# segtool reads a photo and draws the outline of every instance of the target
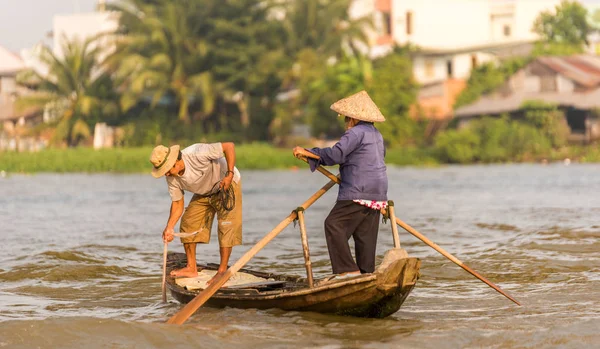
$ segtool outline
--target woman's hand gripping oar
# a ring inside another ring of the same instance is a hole
[[[457,258],[440,247],[435,243],[396,217],[396,223],[404,229],[444,256],[457,265],[489,286],[515,303],[520,306],[521,304],[498,286],[494,284],[466,265]],[[321,166],[317,166],[317,170],[323,174],[332,181],[334,181],[338,184],[340,183],[340,179]],[[296,157],[308,163],[307,159],[303,153],[299,153]],[[318,158],[318,156],[311,154],[313,158]],[[382,213],[386,213],[383,210]],[[296,156],[296,151],[294,153]]]

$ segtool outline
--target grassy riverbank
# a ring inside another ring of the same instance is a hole
[[[0,171],[5,171],[9,173],[27,173],[54,172],[58,173],[75,172],[93,173],[102,172],[125,173],[142,173],[150,171],[150,164],[148,160],[152,147],[141,147],[137,148],[123,148],[96,150],[89,148],[55,149],[48,149],[40,152],[32,153],[0,152]],[[236,145],[237,167],[243,170],[248,169],[266,170],[271,169],[282,169],[307,166],[302,162],[293,158],[291,149],[281,148],[276,148],[267,144]],[[440,164],[433,150],[414,148],[396,148],[387,151],[386,163],[390,165],[407,166],[435,166]],[[600,162],[600,148],[594,147],[569,147],[558,151],[554,151],[546,157],[527,160],[531,162],[539,162],[545,160],[549,162],[560,161],[568,158],[577,162]]]

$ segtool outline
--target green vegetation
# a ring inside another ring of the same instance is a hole
[[[94,173],[101,172],[124,173],[142,173],[151,171],[151,166],[148,160],[152,147],[136,147],[95,150],[90,148],[77,147],[66,149],[48,149],[43,151],[31,153],[0,152],[0,171],[5,171],[9,173],[35,173],[46,172],[69,173]],[[262,143],[255,143],[236,146],[236,166],[241,170],[259,170],[307,168],[305,163],[293,157],[291,148],[278,148]],[[387,153],[386,159],[388,164],[401,165],[433,165],[437,163],[432,156],[416,148],[409,148],[405,149],[395,149]]]
[[[481,135],[495,127],[494,123],[502,123],[504,132],[514,131],[514,123],[503,119],[490,119],[481,122],[476,131],[451,131],[444,133],[435,147],[428,148],[414,147],[394,148],[387,151],[385,164],[393,166],[438,166],[443,163],[474,163],[537,161],[561,161],[568,158],[578,162],[600,162],[600,147],[592,147],[574,146],[551,149],[535,129],[518,127],[517,133],[511,137],[511,143],[505,146],[493,141],[483,142],[483,150],[477,150],[476,145],[481,145]],[[148,160],[152,147],[138,147],[94,150],[90,148],[75,147],[67,149],[49,149],[39,152],[30,153],[0,152],[0,170],[9,173],[43,173],[47,172],[62,173],[149,173],[151,166]],[[293,158],[291,148],[278,148],[262,143],[254,143],[236,147],[237,159],[237,166],[240,170],[309,169],[305,163]],[[524,147],[528,150],[525,154],[519,151],[520,147]],[[538,137],[536,142],[530,138]],[[453,142],[448,141],[453,136]]]
[[[78,147],[61,150],[55,148],[33,153],[0,152],[0,169],[11,173],[64,172],[87,172],[142,173],[151,171],[151,165],[148,159],[152,147],[121,148],[96,150],[89,148]],[[294,158],[291,149],[275,148],[265,144],[249,144],[235,147],[237,157],[236,166],[241,169],[269,169],[301,167],[304,163]]]
[[[238,164],[241,169],[287,168],[304,165],[291,156],[291,147],[297,144],[310,145],[311,140],[293,133],[295,126],[310,125],[311,138],[337,139],[343,132],[342,119],[328,108],[337,100],[366,88],[387,119],[378,125],[387,146],[387,163],[398,165],[433,165],[441,163],[497,162],[550,160],[568,157],[592,162],[600,157],[595,147],[566,147],[567,128],[563,112],[555,106],[531,101],[523,105],[518,115],[476,120],[461,129],[447,128],[426,139],[427,121],[409,118],[409,111],[416,101],[418,86],[412,76],[411,47],[397,47],[387,56],[373,60],[356,49],[368,42],[363,29],[374,26],[370,16],[352,19],[347,15],[352,0],[229,1],[207,0],[124,0],[109,4],[110,10],[119,12],[118,32],[101,35],[99,43],[114,42],[117,47],[110,56],[104,57],[94,41],[64,43],[62,59],[53,55],[49,48],[42,49],[40,60],[47,65],[50,75],[43,77],[32,71],[21,73],[19,82],[37,92],[18,101],[22,108],[43,107],[55,121],[29,129],[30,135],[51,135],[55,146],[67,150],[49,149],[36,154],[0,153],[1,162],[8,172],[143,172],[148,170],[147,157],[153,145],[162,144],[232,141],[237,144]],[[592,27],[586,11],[577,1],[562,1],[555,14],[543,12],[532,26],[541,38],[532,56],[481,65],[472,71],[467,87],[459,96],[454,107],[464,106],[501,87],[508,78],[540,54],[581,52]],[[96,151],[81,147],[91,145],[91,130],[98,121],[118,127],[117,144],[126,148]]]
[[[474,102],[479,99],[482,95],[490,93],[504,84],[508,79],[512,75],[531,61],[532,58],[528,57],[524,58],[515,58],[504,61],[499,64],[488,63],[483,64],[472,70],[466,87],[457,98],[454,107],[456,109]]]
[[[588,43],[588,36],[594,31],[594,27],[590,22],[587,9],[578,1],[563,0],[560,4],[556,6],[556,14],[548,11],[540,13],[533,26],[533,31],[539,35],[541,39],[536,45],[533,55],[568,55],[584,52],[584,45]]]

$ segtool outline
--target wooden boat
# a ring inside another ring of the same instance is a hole
[[[221,288],[206,302],[207,306],[216,307],[251,308],[263,309],[276,308],[285,310],[304,311],[373,318],[383,318],[397,312],[414,287],[419,276],[420,259],[408,257],[404,249],[395,248],[386,252],[383,260],[374,273],[346,279],[317,280],[311,288],[304,277],[258,272],[242,268],[240,271],[269,280],[264,282]],[[191,291],[177,285],[173,277],[167,276],[167,286],[175,299],[182,303],[189,303],[201,290]],[[167,271],[185,266],[185,255],[181,253],[171,253],[167,265]],[[216,270],[217,265],[198,265],[198,267]]]

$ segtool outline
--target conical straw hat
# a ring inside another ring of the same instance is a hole
[[[381,122],[385,121],[385,117],[382,114],[379,109],[370,97],[367,92],[363,90],[346,98],[340,100],[331,105],[331,109],[342,115],[368,122]]]

